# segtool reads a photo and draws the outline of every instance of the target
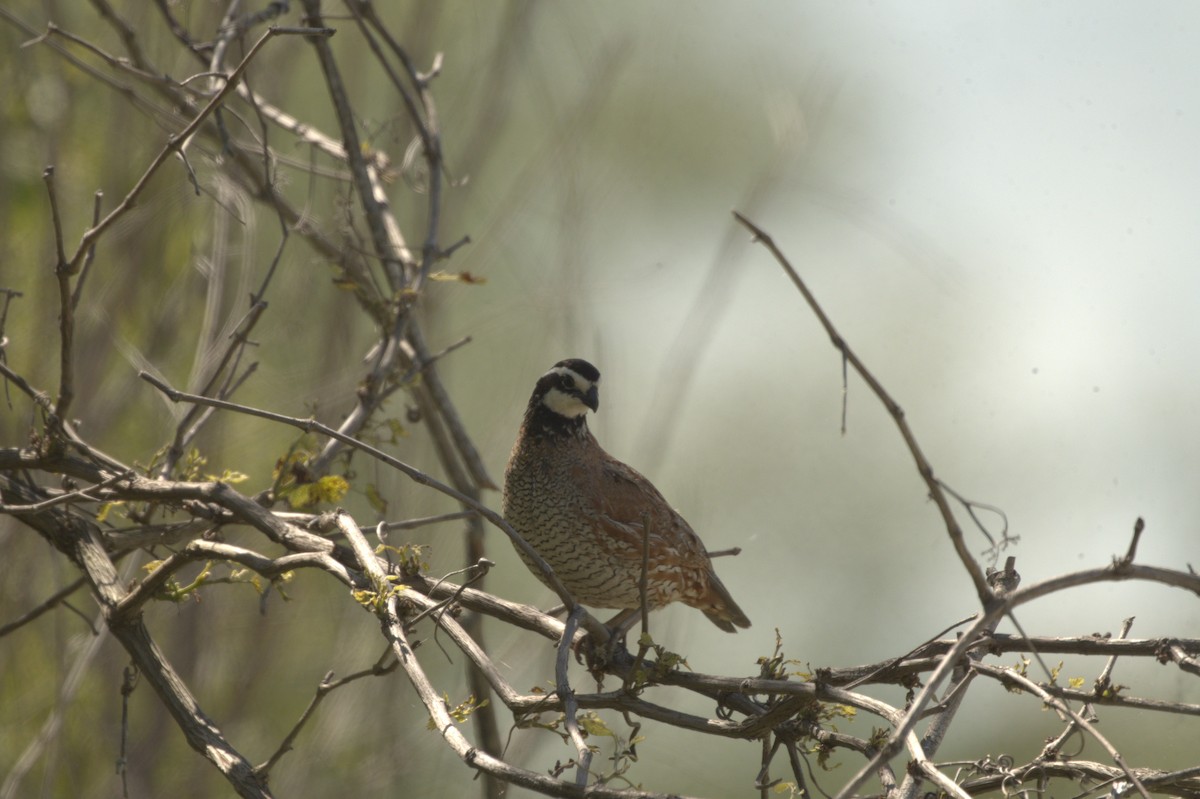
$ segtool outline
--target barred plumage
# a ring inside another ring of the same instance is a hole
[[[549,564],[565,587],[582,603],[601,608],[637,609],[641,603],[640,583],[646,542],[642,519],[650,521],[647,599],[652,610],[678,600],[701,610],[716,625],[729,632],[751,624],[713,570],[712,564],[699,537],[644,476],[605,452],[587,428],[586,412],[598,409],[599,371],[587,361],[572,359],[560,361],[537,381],[505,473],[503,516]],[[522,558],[540,578],[539,572],[518,549]]]

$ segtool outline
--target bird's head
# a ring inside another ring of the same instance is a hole
[[[597,411],[599,402],[598,395],[599,372],[592,364],[580,359],[567,359],[557,363],[538,380],[531,403],[538,403],[558,416],[573,420],[585,416],[588,410]]]

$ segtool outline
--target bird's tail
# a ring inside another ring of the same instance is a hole
[[[715,574],[710,574],[709,591],[694,606],[701,610],[709,620],[724,631],[732,633],[737,632],[736,627],[748,628],[752,625],[749,619],[733,599],[728,590]]]

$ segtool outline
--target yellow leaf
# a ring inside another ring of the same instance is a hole
[[[345,478],[335,475],[328,475],[318,479],[316,492],[317,500],[332,503],[340,501],[349,491],[349,485]]]
[[[205,476],[210,480],[232,485],[240,483],[249,479],[247,475],[237,471],[227,469],[219,476],[209,474]]]
[[[588,735],[592,735],[604,737],[615,737],[613,732],[607,726],[601,718],[593,711],[589,711],[578,717],[579,725]]]
[[[108,502],[102,503],[97,512],[96,517],[97,523],[103,524],[107,519],[109,514],[113,508],[118,507],[124,504],[123,500],[114,502]]]
[[[304,484],[296,486],[287,493],[287,500],[294,510],[300,510],[313,506],[318,500],[316,494],[316,484]]]

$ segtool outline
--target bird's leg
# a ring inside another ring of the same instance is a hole
[[[628,608],[621,611],[604,624],[612,631],[612,636],[613,640],[619,640],[623,639],[628,631],[640,618],[640,608]]]
[[[619,650],[625,648],[625,640],[627,632],[640,619],[640,608],[632,608],[622,610],[604,624],[610,631],[610,638],[603,654],[605,663],[611,663]]]
[[[627,632],[639,618],[639,608],[623,610],[603,624],[609,633],[607,643],[598,643],[590,632],[573,644],[577,662],[583,663],[598,680],[603,676],[603,669],[614,660],[618,652],[625,648],[624,640]]]
[[[565,604],[560,604],[549,609],[544,612],[546,616],[557,617],[565,614],[567,608]]]

